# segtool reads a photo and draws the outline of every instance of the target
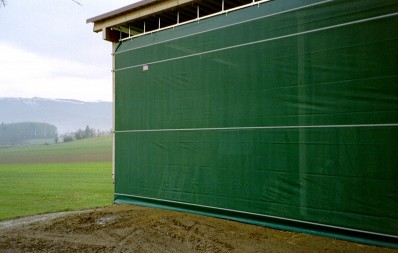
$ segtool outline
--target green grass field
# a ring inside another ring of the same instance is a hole
[[[111,158],[112,142],[111,137],[101,137],[66,143],[39,146],[4,148],[0,150],[0,220],[42,213],[70,210],[78,210],[105,206],[113,203],[112,167]]]
[[[56,163],[91,162],[102,162],[111,161],[112,157],[112,136],[104,136],[106,137],[90,138],[71,142],[48,145],[28,146],[22,146],[3,148],[0,149],[0,164],[10,164],[33,163]]]

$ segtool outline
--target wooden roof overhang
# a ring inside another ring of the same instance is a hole
[[[95,17],[87,19],[87,23],[94,23],[94,32],[102,32],[104,40],[115,42],[128,38],[141,35],[146,33],[164,29],[214,15],[229,12],[238,9],[270,0],[143,0],[138,2]]]

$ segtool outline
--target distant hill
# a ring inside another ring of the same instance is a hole
[[[59,134],[62,134],[74,131],[78,129],[83,129],[87,126],[104,131],[109,131],[112,127],[112,103],[100,101],[98,102],[87,102],[75,100],[59,99],[31,98],[0,98],[0,123],[33,122],[45,122],[56,126]]]

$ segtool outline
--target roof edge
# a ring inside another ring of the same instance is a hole
[[[136,10],[160,1],[163,1],[161,0],[141,0],[139,2],[125,6],[120,8],[103,14],[90,18],[86,20],[86,23],[93,23],[107,19],[111,18],[112,17],[117,16],[123,13],[128,12],[134,11]]]

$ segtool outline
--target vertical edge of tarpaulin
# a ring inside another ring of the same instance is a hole
[[[115,126],[115,119],[116,115],[115,108],[115,103],[116,99],[115,94],[116,76],[115,69],[116,68],[115,63],[115,55],[117,47],[117,43],[116,42],[112,42],[112,55],[111,53],[112,67],[111,71],[112,73],[112,88],[111,86],[112,92],[112,142],[112,181],[115,186],[115,152],[116,146],[115,148],[116,140],[115,142],[116,137]]]

